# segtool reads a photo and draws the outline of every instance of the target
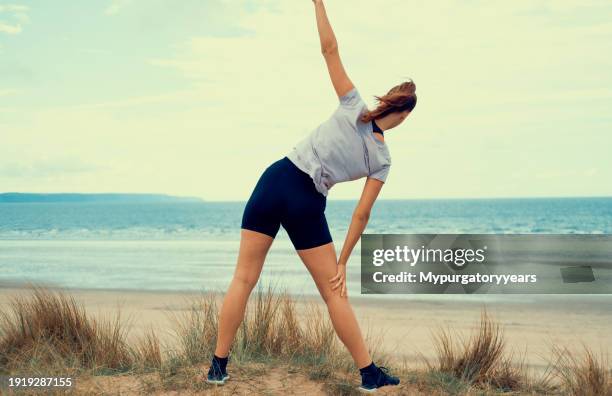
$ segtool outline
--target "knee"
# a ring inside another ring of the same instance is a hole
[[[249,290],[252,290],[255,286],[257,282],[258,278],[257,277],[246,274],[235,274],[234,277],[234,282],[238,283],[240,285]]]

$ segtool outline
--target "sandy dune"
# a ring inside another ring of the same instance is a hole
[[[467,334],[478,324],[482,308],[486,307],[491,316],[501,324],[505,332],[508,348],[525,354],[527,365],[539,372],[546,368],[552,344],[579,350],[583,343],[596,351],[605,351],[612,343],[612,308],[608,296],[543,296],[530,302],[519,302],[489,303],[467,302],[459,296],[452,301],[373,301],[359,296],[351,297],[355,312],[362,326],[363,331],[381,339],[380,348],[394,358],[407,361],[409,366],[416,368],[422,365],[421,355],[431,359],[434,355],[431,333],[442,326]],[[130,337],[138,336],[148,329],[153,327],[168,348],[173,348],[173,316],[189,308],[189,302],[198,297],[198,293],[69,289],[68,292],[84,305],[89,313],[108,317],[115,315],[120,307],[122,319],[128,327]],[[0,287],[0,306],[7,304],[11,296],[27,293],[27,289],[13,286]],[[324,307],[319,298],[298,297],[298,310],[302,311],[307,303],[314,303]]]

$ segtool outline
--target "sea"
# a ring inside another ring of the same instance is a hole
[[[236,263],[244,202],[56,202],[0,203],[0,284],[36,283],[67,288],[164,291],[223,291],[229,285]],[[365,233],[401,234],[406,233],[551,234],[612,234],[612,197],[592,198],[459,199],[405,200],[379,200],[375,205]],[[282,227],[266,259],[259,287],[273,286],[277,291],[287,290],[293,294],[314,295],[318,293],[310,276],[294,250]],[[341,249],[356,201],[328,200],[326,214],[338,254]],[[360,247],[358,243],[347,266],[347,282],[350,294],[360,295]]]

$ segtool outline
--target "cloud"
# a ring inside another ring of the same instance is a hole
[[[140,106],[152,104],[166,103],[167,104],[177,100],[193,100],[193,101],[202,99],[197,95],[197,91],[189,90],[182,91],[170,92],[161,94],[129,97],[111,101],[72,105],[68,106],[61,106],[55,110],[66,110],[70,111],[74,110],[97,109],[107,109]],[[55,109],[52,107],[47,108],[50,110]],[[0,89],[0,96],[2,95],[2,91]]]
[[[538,179],[554,179],[575,180],[575,178],[595,177],[598,173],[598,168],[589,168],[587,169],[576,169],[561,171],[556,171],[536,172],[533,176]],[[522,176],[528,176],[527,174]]]
[[[81,173],[87,173],[97,171],[101,167],[91,164],[85,163],[78,159],[70,158],[57,158],[53,159],[45,158],[35,160],[21,161],[6,163],[0,163],[0,177],[5,178],[45,178],[57,176],[64,176],[68,174]]]
[[[95,48],[83,48],[79,51],[89,54],[98,55],[106,55],[111,54],[111,51],[109,49]]]
[[[21,25],[17,24],[18,25],[12,25],[2,22],[0,22],[0,32],[12,35],[21,33],[22,29]]]
[[[18,93],[21,91],[14,89],[0,89],[0,97],[3,96],[13,95]]]
[[[415,77],[418,86],[428,87],[426,93],[435,96],[438,109],[456,111],[458,106],[472,109],[475,102],[501,107],[508,103],[543,102],[542,96],[565,100],[585,99],[589,96],[604,98],[610,95],[611,89],[580,85],[569,79],[565,88],[555,80],[568,79],[567,73],[576,71],[585,72],[584,59],[591,59],[591,70],[606,63],[601,44],[592,39],[612,36],[612,24],[603,23],[584,26],[555,26],[555,17],[581,7],[582,3],[574,1],[544,2],[552,16],[545,26],[540,19],[516,15],[518,11],[532,7],[521,3],[484,3],[470,7],[448,2],[444,6],[434,3],[411,8],[403,1],[390,0],[384,9],[378,10],[379,18],[372,19],[367,11],[371,3],[357,0],[348,8],[336,2],[327,4],[347,70],[362,90],[378,93],[406,76]],[[244,37],[193,37],[182,47],[183,51],[172,58],[150,60],[152,64],[175,69],[208,90],[236,101],[255,92],[267,92],[266,87],[274,87],[277,80],[296,81],[302,94],[324,89],[321,63],[318,54],[318,42],[310,3],[281,2],[273,12],[263,8],[245,14],[235,11],[234,20],[242,29],[253,33]],[[449,92],[469,92],[471,100],[458,102]],[[474,9],[483,14],[476,18],[473,14]],[[420,17],[406,22],[414,14]],[[312,78],[316,84],[305,84]],[[504,92],[492,97],[491,92]],[[581,57],[567,56],[573,52]],[[551,85],[560,85],[555,89],[549,89]],[[385,21],[383,30],[379,21]],[[425,108],[419,105],[419,113]],[[591,1],[595,5],[603,2]]]
[[[16,22],[8,22],[0,20],[0,33],[3,33],[11,35],[15,35],[20,33],[23,31],[22,24],[29,23],[29,18],[27,13],[29,12],[29,7],[24,5],[12,4],[5,5],[0,5],[0,15],[5,14],[11,19]]]
[[[132,0],[112,0],[109,6],[105,9],[104,14],[109,16],[118,14],[118,13],[132,2]]]
[[[410,5],[403,0],[389,0],[371,19],[371,1],[354,0],[348,8],[343,2],[327,2],[327,9],[334,28],[345,68],[367,103],[373,105],[372,95],[381,93],[407,76],[415,79],[422,100],[408,123],[390,134],[391,150],[395,160],[393,178],[410,175],[422,185],[430,185],[429,175],[440,176],[448,185],[438,190],[428,187],[426,195],[493,195],[479,179],[487,178],[504,184],[504,178],[493,174],[528,162],[535,167],[548,168],[547,156],[537,156],[525,161],[516,159],[516,152],[539,152],[553,141],[559,142],[554,157],[569,155],[572,145],[559,143],[560,136],[568,140],[579,139],[569,134],[582,119],[593,122],[587,132],[593,139],[583,138],[584,150],[599,151],[595,138],[605,121],[602,105],[612,97],[607,70],[609,41],[602,39],[612,37],[612,25],[596,16],[582,14],[591,11],[578,1],[545,1],[546,14],[531,13],[534,5],[518,2],[432,2]],[[202,98],[213,98],[220,105],[212,110],[203,106],[199,116],[218,124],[219,136],[236,136],[236,146],[249,145],[261,155],[242,158],[257,166],[285,150],[332,112],[336,102],[320,52],[311,2],[277,2],[274,9],[262,8],[245,12],[239,7],[234,7],[231,21],[248,34],[237,36],[196,35],[177,48],[174,55],[149,60],[152,65],[176,71],[201,92]],[[444,177],[443,160],[422,174],[411,169],[416,164],[431,164],[435,156],[459,160],[467,178],[459,183]],[[398,197],[407,195],[402,183],[390,183],[385,193]],[[541,188],[535,184],[523,187],[526,195]],[[263,142],[272,135],[274,144],[260,144],[254,136]],[[605,2],[591,1],[592,5],[610,8]],[[601,173],[585,172],[585,176],[602,177]],[[209,159],[213,162],[222,154],[211,153]],[[504,150],[486,150],[492,144]],[[246,180],[252,175],[231,175]],[[484,176],[473,169],[487,169]],[[507,188],[498,194],[512,194]],[[592,164],[600,167],[604,159]]]
[[[1,5],[0,3],[0,13],[7,12],[25,13],[29,11],[29,7],[24,5],[19,5],[13,4]]]
[[[246,199],[261,171],[329,116],[338,104],[320,50],[311,2],[219,0],[185,2],[179,7],[150,7],[147,2],[107,1],[94,13],[132,18],[140,28],[121,37],[129,41],[137,38],[156,49],[128,59],[113,49],[113,41],[79,44],[75,49],[107,59],[108,73],[96,74],[76,61],[79,72],[92,76],[92,88],[83,91],[80,80],[60,82],[67,84],[65,100],[27,106],[16,100],[2,111],[0,131],[0,186],[9,182],[12,190],[32,190],[31,186],[50,191],[156,191],[203,196],[209,199]],[[372,19],[372,1],[353,0],[348,8],[345,2],[328,2],[328,12],[338,39],[344,65],[367,103],[407,76],[415,79],[420,103],[408,122],[387,136],[394,164],[384,198],[548,194],[609,194],[612,165],[607,150],[611,143],[608,104],[612,96],[609,53],[612,48],[612,26],[590,10],[577,1],[543,0],[544,13],[528,2],[447,1],[414,3],[403,0],[387,0]],[[17,88],[26,93],[52,94],[44,80],[39,87],[24,88],[8,81],[0,92],[12,96]],[[335,187],[333,198],[355,198],[363,184],[344,183]],[[157,32],[170,40],[165,42],[147,31],[158,24],[139,24],[148,19],[173,21]],[[105,89],[133,78],[131,71],[141,72],[146,85],[125,84],[125,89]],[[211,16],[200,25],[173,23],[190,17]],[[231,160],[221,180],[215,172],[201,172]],[[567,183],[563,176],[573,176],[585,184]],[[86,164],[61,160],[66,156],[86,160]],[[525,172],[526,177],[512,179],[513,171]],[[39,159],[45,152],[56,159],[43,161]],[[104,165],[99,171],[89,167],[88,163]],[[3,170],[15,176],[1,180]],[[11,26],[19,23],[0,15]],[[92,61],[81,53],[82,62]]]

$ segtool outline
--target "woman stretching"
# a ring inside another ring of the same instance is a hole
[[[367,224],[371,209],[389,173],[391,160],[383,132],[399,125],[410,113],[416,105],[415,85],[412,81],[403,83],[393,88],[385,95],[377,98],[378,106],[370,112],[347,75],[341,62],[336,39],[328,20],[322,0],[313,0],[322,51],[339,103],[333,115],[294,147],[288,155],[269,166],[260,177],[246,205],[242,219],[240,247],[235,272],[220,311],[217,344],[207,379],[209,383],[222,384],[229,378],[226,369],[230,348],[238,328],[243,319],[248,298],[259,277],[267,253],[281,225],[286,231],[299,256],[312,276],[326,305],[336,333],[350,353],[360,371],[362,380],[361,390],[370,391],[385,385],[397,385],[399,380],[382,367],[377,367],[372,360],[347,297],[345,276],[348,259]],[[345,241],[338,260],[324,213],[328,191],[334,184],[366,177],[366,181],[359,201],[354,211]]]

